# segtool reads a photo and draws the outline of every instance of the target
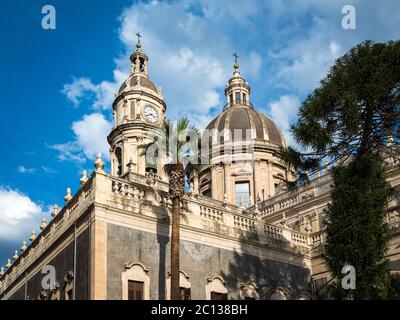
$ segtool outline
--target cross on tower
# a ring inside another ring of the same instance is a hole
[[[235,59],[235,64],[238,64],[238,60],[239,56],[238,57],[236,50],[233,55]]]
[[[140,32],[136,33],[136,35],[138,38],[138,43],[140,43],[140,38],[142,37],[140,33],[138,33]]]

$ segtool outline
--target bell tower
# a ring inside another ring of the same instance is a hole
[[[146,157],[140,153],[143,151],[138,146],[151,142],[149,137],[153,136],[162,125],[166,108],[161,89],[154,84],[149,78],[148,62],[149,58],[142,50],[142,46],[140,40],[141,35],[137,33],[138,38],[135,51],[130,57],[131,65],[129,77],[121,86],[112,105],[114,120],[114,126],[107,139],[110,145],[111,173],[113,175],[123,177],[130,173],[134,173],[143,175],[147,172],[157,173],[163,171],[156,165],[146,163]]]

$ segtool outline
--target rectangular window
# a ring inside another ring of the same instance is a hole
[[[142,282],[128,280],[128,300],[144,300],[144,283]]]
[[[248,207],[250,204],[250,185],[248,181],[243,181],[245,182],[236,182],[235,185],[235,190],[236,204],[239,205],[240,205],[241,202],[244,207]]]
[[[235,103],[240,103],[241,99],[240,94],[240,92],[235,92]]]
[[[206,189],[202,194],[203,196],[212,197],[212,194],[211,189]]]
[[[225,293],[221,293],[212,291],[211,294],[211,300],[227,300],[227,294]]]
[[[247,93],[243,93],[243,102],[245,103],[247,99],[246,94]]]
[[[130,103],[130,119],[134,120],[135,118],[135,102],[133,99]]]
[[[180,291],[180,300],[191,300],[191,289],[189,288],[182,288],[181,286]]]

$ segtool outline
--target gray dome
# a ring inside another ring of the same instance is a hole
[[[259,112],[255,111],[251,106],[232,106],[226,109],[219,115],[211,121],[207,127],[208,130],[216,130],[220,132],[227,129],[229,130],[233,139],[234,139],[234,130],[242,130],[242,140],[246,140],[246,130],[253,129],[256,135],[255,139],[269,142],[278,146],[285,146],[285,141],[283,136],[276,125],[270,118]],[[225,137],[221,136],[219,141],[223,143]]]
[[[156,86],[151,80],[146,77],[140,76],[140,81],[140,85],[157,93],[158,93],[158,90]],[[134,87],[139,77],[139,76],[132,76],[129,81],[129,85],[132,87]],[[119,92],[123,91],[127,86],[127,85],[125,81],[121,86],[119,90]]]

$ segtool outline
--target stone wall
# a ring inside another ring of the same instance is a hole
[[[214,275],[220,275],[226,282],[229,299],[239,299],[240,284],[250,282],[256,283],[261,299],[269,299],[276,288],[282,288],[286,295],[286,299],[295,299],[303,292],[310,292],[309,285],[309,272],[307,268],[271,260],[264,259],[260,256],[250,255],[211,246],[204,244],[190,242],[182,240],[180,253],[181,269],[189,278],[192,299],[206,299],[206,291],[207,279]],[[163,235],[153,234],[118,225],[108,224],[107,259],[108,263],[107,272],[107,299],[122,299],[122,283],[121,276],[125,269],[124,264],[128,263],[139,262],[147,268],[150,279],[150,299],[166,299],[166,282],[170,268],[170,247],[169,238]]]

